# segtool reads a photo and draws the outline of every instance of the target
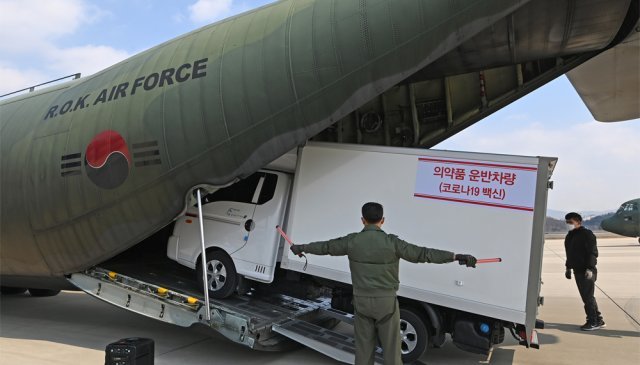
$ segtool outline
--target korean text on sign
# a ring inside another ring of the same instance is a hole
[[[535,186],[537,174],[537,168],[533,166],[514,164],[499,163],[484,161],[444,160],[424,157],[419,159],[414,196],[420,198],[424,198],[479,205],[527,211],[533,211],[533,206],[535,195]]]

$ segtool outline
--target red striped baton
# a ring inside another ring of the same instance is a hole
[[[287,235],[281,228],[279,225],[275,227],[276,228],[280,235],[284,238],[286,242],[288,242],[290,246],[293,246],[294,244],[290,238]],[[302,258],[305,258],[305,264],[303,268],[303,271],[306,271],[308,261],[305,255],[301,253],[297,255]]]
[[[497,263],[502,262],[502,259],[500,258],[488,258],[484,259],[477,259],[477,264],[492,263]]]

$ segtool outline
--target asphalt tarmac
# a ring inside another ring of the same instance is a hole
[[[176,327],[133,314],[99,301],[79,292],[64,292],[54,298],[36,298],[28,295],[4,296],[0,297],[0,364],[43,365],[104,364],[104,350],[107,344],[124,337],[149,337],[155,339],[155,363],[159,365],[190,364],[338,364],[330,359],[309,349],[301,348],[285,352],[275,353],[256,352],[230,342],[219,336],[211,336],[196,330]],[[539,331],[540,349],[528,349],[518,345],[507,332],[505,343],[495,348],[490,364],[640,364],[640,246],[634,238],[604,238],[599,240],[600,254],[596,298],[607,325],[606,329],[593,332],[581,332],[578,327],[584,323],[584,313],[575,282],[564,279],[564,250],[561,240],[547,240],[543,265],[543,294],[546,302],[540,309],[538,317],[546,322],[546,328]],[[450,342],[440,349],[429,349],[420,362],[426,364],[479,364],[485,357],[460,351]]]

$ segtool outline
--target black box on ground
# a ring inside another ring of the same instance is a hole
[[[126,338],[107,345],[105,352],[105,365],[154,365],[154,342],[152,339],[135,337],[133,338]]]

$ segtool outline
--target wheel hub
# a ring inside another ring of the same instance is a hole
[[[401,319],[400,322],[401,347],[401,353],[404,355],[411,353],[416,347],[418,343],[417,332],[415,328],[412,324],[405,320]]]
[[[224,285],[226,281],[227,276],[227,272],[226,268],[222,262],[214,259],[207,263],[207,275],[208,289],[211,291],[216,291],[221,289]]]

